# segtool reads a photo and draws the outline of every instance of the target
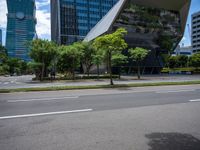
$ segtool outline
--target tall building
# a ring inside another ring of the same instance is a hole
[[[7,6],[8,10],[7,19],[7,24],[6,43],[6,48],[9,56],[12,57],[20,58],[26,61],[30,61],[29,54],[29,50],[27,44],[27,42],[32,40],[34,37],[36,32],[35,29],[36,22],[35,13],[36,11],[35,0],[7,0]]]
[[[192,41],[193,53],[200,52],[200,11],[198,12],[193,14],[192,17]]]
[[[96,24],[112,7],[118,0],[51,0],[51,39],[56,42],[60,44],[70,44],[76,41],[83,40],[84,38],[87,34]]]
[[[2,30],[0,28],[0,45],[2,45]]]
[[[99,36],[108,33],[114,32],[117,28],[121,27],[125,28],[128,32],[125,37],[125,41],[129,44],[129,48],[142,47],[151,50],[149,54],[143,62],[141,63],[142,73],[158,73],[163,66],[162,55],[164,53],[168,54],[170,49],[175,49],[182,38],[184,33],[187,18],[190,6],[191,0],[176,0],[178,1],[170,0],[124,0],[120,0],[106,15],[87,35],[84,40],[89,41],[93,40]],[[133,69],[136,68],[136,63],[130,59],[128,63],[124,67]],[[126,49],[123,53],[127,54]]]

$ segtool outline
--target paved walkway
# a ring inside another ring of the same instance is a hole
[[[76,86],[95,85],[105,85],[109,84],[109,80],[108,79],[102,80],[86,80],[66,81],[62,81],[46,82],[32,81],[33,75],[27,75],[25,76],[16,76],[8,77],[0,76],[0,89],[4,89],[21,88],[41,87],[45,87],[62,86]],[[114,80],[114,83],[117,84],[121,84],[140,83],[146,83],[165,82],[170,82],[187,81],[191,81],[200,80],[200,75],[145,75],[144,77],[143,75],[141,80],[137,80],[137,77],[135,76],[122,76],[121,80],[117,79]]]

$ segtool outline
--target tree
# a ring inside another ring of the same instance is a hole
[[[30,73],[34,73],[36,77],[36,80],[39,80],[41,77],[40,76],[42,64],[40,63],[39,63],[32,61],[33,62],[28,62],[27,64],[28,72]]]
[[[5,63],[6,62],[8,58],[6,48],[4,46],[0,45],[0,63]]]
[[[199,66],[200,68],[200,52],[198,53],[196,53],[191,56],[190,59],[189,64],[190,62],[190,66],[198,68]]]
[[[159,46],[169,54],[172,52],[173,42],[172,38],[168,35],[160,35],[160,36],[157,42],[158,42],[158,45],[161,45]]]
[[[60,53],[60,57],[58,59],[58,66],[60,70],[60,71],[65,72],[65,71],[69,71],[71,72],[73,76],[73,80],[75,80],[75,70],[80,64],[80,60],[83,55],[83,45],[82,45],[79,43],[74,43],[73,45],[65,46],[60,46],[59,49]]]
[[[97,53],[93,55],[92,63],[96,65],[97,66],[97,70],[98,78],[99,79],[100,72],[99,67],[102,63],[103,57],[101,54]]]
[[[4,75],[9,73],[9,67],[7,63],[8,59],[6,48],[4,46],[0,45],[0,75]]]
[[[31,41],[29,44],[30,50],[30,54],[29,54],[32,59],[37,63],[41,63],[42,65],[40,69],[40,79],[43,80],[43,78],[48,76],[48,67],[55,58],[57,55],[57,48],[56,44],[47,40],[38,39]]]
[[[121,66],[122,64],[127,62],[127,59],[128,57],[120,53],[116,53],[118,54],[114,54],[112,58],[112,63],[114,66],[118,66],[119,80],[121,77]]]
[[[10,74],[10,75],[14,75],[16,73],[17,74],[21,74],[21,69],[20,69],[22,61],[21,59],[17,58],[8,58],[7,63],[8,67],[9,65],[9,70],[8,70]]]
[[[104,56],[108,57],[107,58],[108,64],[108,68],[110,76],[110,84],[113,85],[112,72],[112,58],[114,54],[118,53],[127,48],[127,44],[124,39],[125,34],[127,34],[127,31],[123,28],[119,28],[113,33],[101,36],[95,39],[93,43],[94,47],[95,47],[99,50],[103,51]]]
[[[188,63],[188,56],[184,55],[178,55],[177,58],[178,63],[178,67],[187,67]]]
[[[175,56],[171,56],[169,59],[169,68],[174,68],[179,67],[178,59],[179,58]]]
[[[91,42],[82,42],[83,46],[83,53],[81,61],[83,65],[85,65],[87,75],[89,76],[90,70],[93,64],[93,58],[95,57],[93,57],[95,53],[95,49]]]
[[[137,73],[138,79],[140,79],[140,64],[142,60],[144,60],[147,55],[148,55],[149,51],[143,48],[137,47],[135,49],[131,48],[130,50],[129,48],[130,56],[135,62],[136,60],[138,70]]]

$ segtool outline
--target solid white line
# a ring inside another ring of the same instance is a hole
[[[78,96],[72,96],[70,97],[65,97],[51,98],[47,98],[37,99],[33,99],[19,100],[7,100],[8,103],[24,102],[38,101],[48,101],[55,100],[68,99],[75,99],[80,97]]]
[[[195,99],[197,100],[188,100],[191,102],[200,102],[200,99]]]
[[[196,90],[194,89],[190,90],[178,90],[164,91],[157,91],[155,92],[159,94],[166,93],[172,93],[185,92],[191,92]]]
[[[30,117],[44,116],[49,115],[53,115],[66,114],[73,113],[86,112],[93,111],[93,109],[84,109],[80,110],[76,110],[66,111],[52,112],[45,113],[31,114],[20,115],[12,116],[6,116],[0,117],[0,120],[7,119],[23,118]]]

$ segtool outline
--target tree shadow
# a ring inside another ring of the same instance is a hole
[[[150,134],[144,135],[150,140],[148,144],[150,146],[149,150],[200,150],[200,140],[189,134],[175,133],[152,133]]]

